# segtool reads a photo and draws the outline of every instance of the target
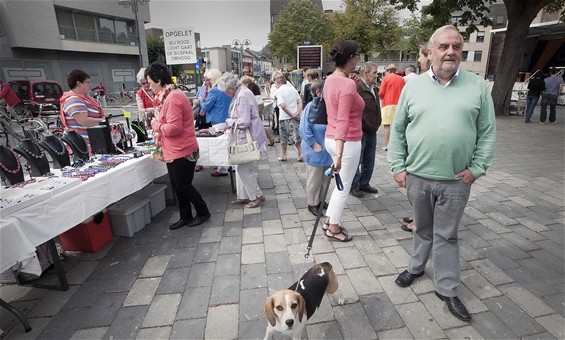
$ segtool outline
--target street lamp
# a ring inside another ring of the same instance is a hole
[[[237,39],[232,40],[232,45],[236,48],[240,47],[240,59],[239,72],[238,72],[240,77],[243,76],[243,54],[244,46],[247,47],[251,45],[251,41],[248,39],[244,39],[242,43]]]
[[[135,24],[137,31],[137,40],[139,52],[139,64],[140,68],[144,67],[143,59],[141,35],[141,31],[145,29],[142,21],[141,25],[138,19],[139,5],[143,5],[149,3],[150,0],[118,0],[118,4],[126,8],[132,7],[132,12],[133,10],[135,20]]]

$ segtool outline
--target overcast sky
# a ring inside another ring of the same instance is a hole
[[[267,43],[270,28],[269,19],[269,0],[151,0],[149,3],[152,23],[146,24],[146,28],[169,28],[194,27],[195,32],[200,32],[201,47],[213,47],[231,43],[235,39],[243,40],[248,38],[253,44],[249,47],[253,50],[261,50]],[[322,0],[324,9],[338,9],[341,2],[340,0]]]

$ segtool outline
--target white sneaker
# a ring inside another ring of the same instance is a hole
[[[541,122],[540,120],[540,124],[543,125],[545,124],[545,122]]]
[[[555,120],[554,122],[550,122],[550,124],[557,124],[557,122]]]

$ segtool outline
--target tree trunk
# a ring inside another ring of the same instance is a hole
[[[525,1],[521,0],[504,0],[508,17],[508,24],[503,47],[493,88],[492,94],[496,115],[509,115],[510,111],[510,103],[513,86],[515,82],[519,67],[524,51],[524,42],[527,36],[529,30],[529,26],[541,8],[552,2],[551,0]]]

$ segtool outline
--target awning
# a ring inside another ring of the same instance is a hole
[[[527,38],[536,37],[541,40],[552,39],[557,39],[565,36],[565,23],[557,21],[548,21],[550,22],[536,23],[530,25],[528,34]],[[492,29],[491,32],[493,34],[498,34],[496,33],[506,32],[507,28]]]

